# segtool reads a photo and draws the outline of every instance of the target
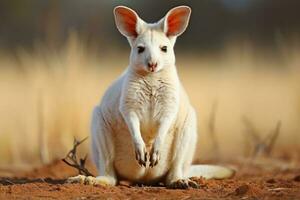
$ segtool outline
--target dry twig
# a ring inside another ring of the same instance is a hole
[[[275,143],[280,133],[281,125],[281,121],[278,121],[274,130],[274,131],[271,132],[265,140],[266,144],[268,142],[267,146],[269,147],[266,150],[266,154],[269,155],[272,151]]]
[[[269,156],[271,153],[273,149],[275,143],[280,133],[281,125],[281,121],[278,121],[274,130],[269,133],[265,138],[261,138],[261,134],[262,135],[259,131],[258,132],[254,125],[249,118],[248,118],[244,116],[242,119],[243,122],[246,128],[246,132],[248,136],[250,136],[253,146],[253,152],[251,156],[254,158],[258,156],[258,155],[262,155]]]
[[[80,174],[88,176],[93,176],[85,166],[87,158],[87,154],[84,158],[79,158],[79,161],[77,158],[77,147],[84,142],[87,138],[82,139],[84,140],[78,141],[74,138],[73,148],[69,151],[65,158],[62,159],[62,161],[66,163],[68,165],[72,167],[77,169],[79,173]]]

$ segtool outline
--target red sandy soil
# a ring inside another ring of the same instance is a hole
[[[279,162],[271,160],[264,160],[257,162],[236,159],[229,164],[238,170],[234,178],[223,180],[213,180],[195,179],[200,185],[199,189],[176,190],[166,189],[163,185],[154,187],[131,185],[125,182],[121,182],[119,186],[111,187],[95,186],[75,184],[68,184],[64,183],[67,177],[76,175],[77,171],[64,164],[62,161],[56,161],[49,165],[43,166],[32,171],[24,173],[14,173],[14,177],[4,177],[0,178],[0,199],[222,199],[249,199],[253,200],[258,199],[300,199],[300,167],[298,163],[292,167],[280,166],[283,162]]]

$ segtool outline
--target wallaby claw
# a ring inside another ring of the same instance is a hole
[[[152,151],[150,157],[149,161],[150,161],[149,167],[150,166],[152,168],[157,165],[160,158],[159,156],[159,152],[157,151]]]
[[[190,179],[180,179],[176,181],[175,181],[168,185],[167,184],[167,188],[172,189],[184,189],[193,188],[198,189],[200,187],[198,183]]]
[[[147,157],[147,153],[145,149],[146,148],[137,148],[135,152],[135,156],[137,161],[140,166],[146,167]]]

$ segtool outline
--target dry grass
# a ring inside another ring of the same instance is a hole
[[[0,86],[1,90],[0,109],[0,165],[39,164],[42,158],[45,161],[63,157],[72,146],[74,135],[79,139],[89,135],[90,114],[94,105],[98,103],[105,89],[123,70],[128,62],[127,56],[118,52],[105,58],[100,59],[73,35],[66,43],[65,48],[57,52],[46,50],[38,46],[32,54],[25,50],[20,50],[13,56],[4,52],[0,53]],[[217,143],[219,147],[218,151],[222,157],[236,156],[243,155],[247,143],[244,132],[246,131],[242,121],[243,116],[249,117],[264,138],[280,119],[282,125],[279,137],[275,145],[277,149],[289,146],[291,151],[299,145],[300,137],[300,83],[300,60],[297,55],[298,48],[283,48],[282,58],[264,60],[263,56],[256,57],[253,50],[244,46],[235,45],[235,49],[226,49],[220,57],[202,57],[198,55],[180,55],[177,60],[180,77],[191,98],[193,104],[198,111],[200,140],[197,157],[202,158],[209,158],[212,154],[212,145]],[[215,111],[212,111],[214,102],[218,102]],[[88,144],[83,144],[85,151],[88,151]],[[214,137],[209,137],[213,130]],[[214,113],[213,123],[211,113]],[[43,141],[46,145],[40,145]]]

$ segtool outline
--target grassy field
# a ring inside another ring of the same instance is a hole
[[[41,163],[42,158],[44,162],[63,157],[72,146],[74,136],[80,139],[89,135],[89,127],[91,111],[100,100],[103,93],[109,85],[125,68],[128,62],[128,55],[120,51],[113,51],[107,56],[102,56],[89,49],[79,40],[75,36],[71,36],[63,48],[58,51],[52,51],[40,46],[31,51],[19,49],[13,54],[0,50],[0,87],[1,91],[0,108],[0,166],[35,165]],[[279,136],[274,145],[275,150],[281,150],[293,152],[297,155],[300,138],[300,58],[296,55],[300,48],[282,47],[281,56],[267,56],[246,45],[235,44],[233,48],[224,48],[223,52],[218,55],[206,56],[196,54],[180,53],[177,57],[177,64],[180,77],[198,114],[200,142],[198,146],[197,159],[208,159],[218,154],[225,158],[248,155],[255,142],[247,132],[250,123],[253,129],[262,138],[267,137],[269,133],[275,129],[277,122],[282,122]],[[82,152],[89,152],[89,144],[85,143]]]

